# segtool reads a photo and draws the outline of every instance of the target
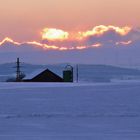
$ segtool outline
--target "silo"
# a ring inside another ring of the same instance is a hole
[[[67,65],[64,70],[63,72],[63,76],[64,82],[73,82],[73,67],[71,65]]]

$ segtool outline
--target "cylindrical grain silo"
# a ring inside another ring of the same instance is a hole
[[[71,65],[67,65],[64,70],[63,72],[63,76],[64,82],[73,82],[73,67]]]

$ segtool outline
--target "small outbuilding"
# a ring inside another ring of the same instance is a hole
[[[48,69],[44,69],[46,70],[40,70],[36,71],[30,75],[27,76],[21,81],[26,82],[63,82],[63,78],[62,78],[50,70]]]

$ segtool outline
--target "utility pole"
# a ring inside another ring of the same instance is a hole
[[[20,62],[18,57],[17,59],[16,66],[17,64],[16,69],[16,82],[20,82],[21,79],[20,78],[21,71],[20,70]]]

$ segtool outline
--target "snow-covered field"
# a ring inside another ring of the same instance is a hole
[[[114,83],[97,83],[99,84],[91,83],[80,83],[68,84],[58,83],[54,84],[48,83],[0,83],[0,140],[140,140],[140,81],[118,82],[115,81]]]

